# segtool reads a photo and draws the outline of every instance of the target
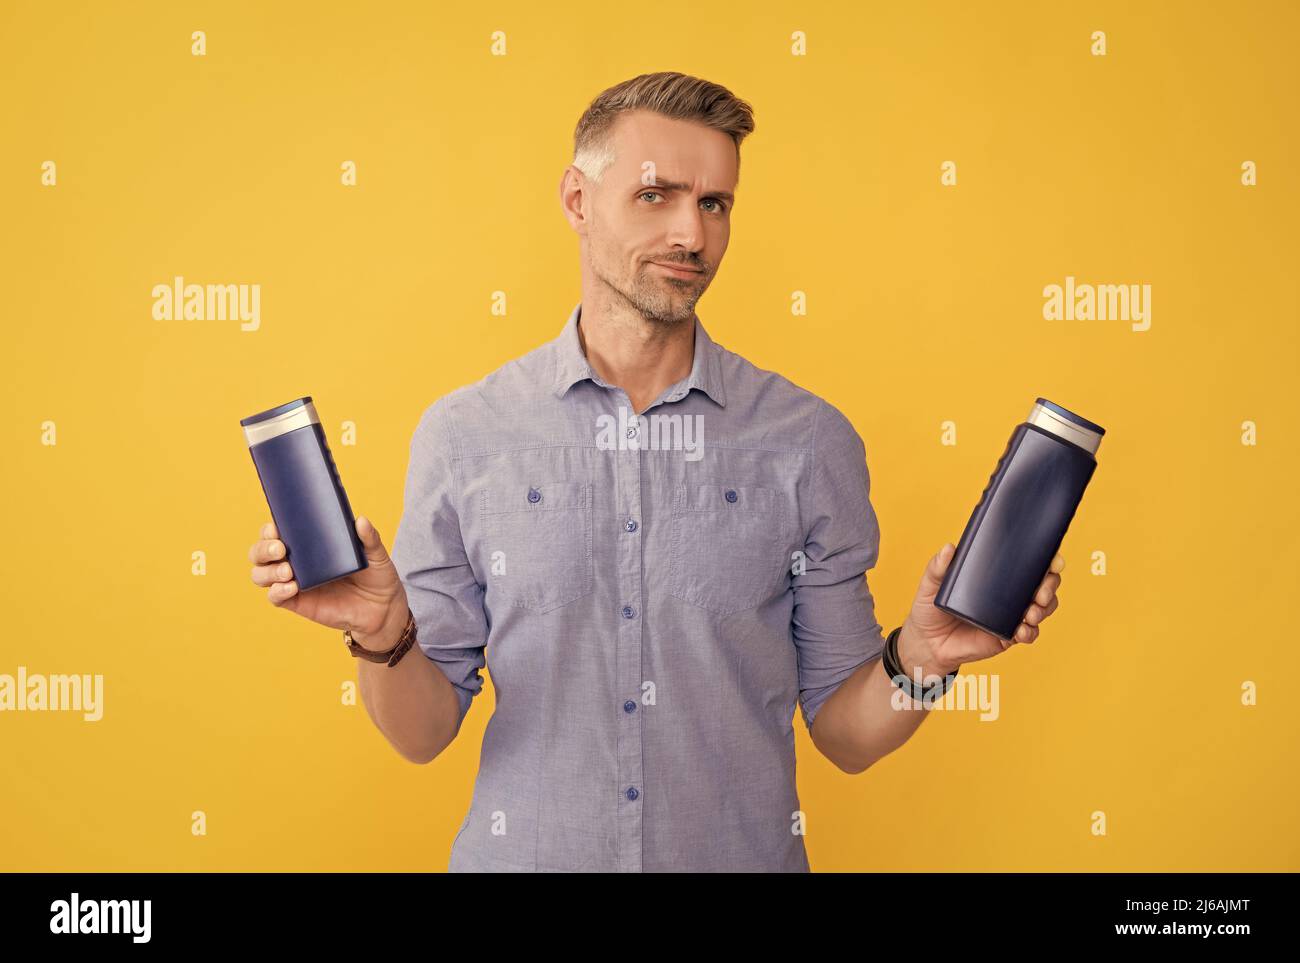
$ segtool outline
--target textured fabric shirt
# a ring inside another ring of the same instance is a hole
[[[884,641],[865,574],[877,561],[879,534],[862,440],[843,413],[820,398],[715,343],[695,316],[693,369],[637,416],[624,390],[603,381],[589,365],[578,337],[579,303],[557,338],[427,406],[413,434],[401,521],[391,550],[418,626],[418,647],[455,686],[462,723],[488,667],[497,699],[486,729],[470,809],[451,847],[450,871],[809,871],[795,777],[794,713],[797,705],[808,728],[833,691],[862,664],[881,655]]]

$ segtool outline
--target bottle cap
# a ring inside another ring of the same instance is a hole
[[[319,419],[310,395],[247,417],[241,420],[249,447],[265,442],[293,430],[319,423]]]
[[[1027,419],[1028,423],[1047,431],[1095,455],[1105,431],[1102,427],[1044,398],[1038,397]]]

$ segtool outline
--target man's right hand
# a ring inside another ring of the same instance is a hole
[[[407,621],[408,602],[403,585],[377,531],[365,516],[357,516],[356,530],[365,550],[369,566],[359,571],[300,593],[290,563],[285,560],[286,548],[273,522],[265,523],[259,540],[250,547],[249,556],[254,565],[250,576],[256,585],[268,588],[267,599],[275,606],[287,609],[315,622],[338,630],[351,629],[357,643],[368,650],[383,651],[396,644]]]

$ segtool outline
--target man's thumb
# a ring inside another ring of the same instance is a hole
[[[927,565],[922,581],[920,594],[923,599],[933,600],[941,585],[956,548],[950,543],[945,543],[938,553],[931,557]]]
[[[367,516],[359,515],[356,519],[356,530],[365,549],[368,560],[374,562],[386,560],[388,557],[379,534]]]

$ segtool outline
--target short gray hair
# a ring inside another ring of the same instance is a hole
[[[736,146],[738,168],[740,143],[754,128],[752,106],[718,84],[677,72],[658,72],[639,75],[607,89],[595,98],[581,117],[575,129],[573,165],[598,184],[615,157],[611,134],[614,122],[620,113],[637,109],[649,110],[671,118],[695,121],[729,134]]]

